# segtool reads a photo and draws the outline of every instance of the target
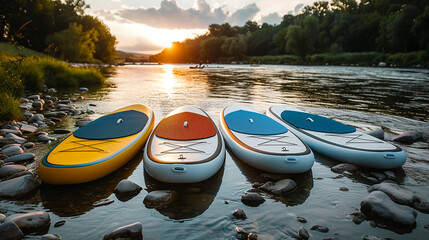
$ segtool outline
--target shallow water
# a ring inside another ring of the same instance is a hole
[[[240,226],[248,231],[257,233],[260,239],[288,239],[302,226],[307,229],[315,240],[333,236],[340,239],[360,239],[364,234],[397,239],[426,239],[429,232],[423,225],[429,224],[429,215],[418,212],[416,228],[408,232],[371,226],[367,220],[357,226],[352,222],[350,214],[360,208],[360,203],[368,194],[366,188],[372,184],[361,176],[338,177],[329,168],[339,163],[320,155],[316,154],[317,160],[310,172],[289,176],[299,184],[297,190],[285,197],[275,197],[267,194],[263,195],[266,201],[258,207],[248,207],[239,200],[244,192],[252,188],[252,183],[266,181],[261,175],[263,173],[238,160],[228,149],[224,166],[215,176],[201,183],[175,186],[160,183],[148,176],[144,171],[141,152],[122,168],[106,177],[90,183],[72,186],[52,186],[43,184],[37,194],[28,199],[18,201],[0,200],[0,211],[7,215],[17,212],[44,210],[50,213],[52,223],[48,232],[59,235],[64,239],[100,239],[106,234],[118,227],[138,221],[142,223],[144,239],[236,239],[235,227]],[[417,130],[424,133],[427,139],[429,132],[429,70],[317,66],[269,66],[255,67],[226,65],[217,69],[189,69],[187,65],[135,66],[116,67],[114,76],[109,79],[113,86],[87,95],[85,101],[76,104],[83,109],[92,108],[97,113],[87,116],[93,119],[124,106],[139,103],[149,106],[155,111],[156,123],[172,110],[183,105],[195,105],[205,110],[218,125],[220,111],[229,104],[246,103],[263,113],[273,104],[291,104],[309,112],[341,120],[365,131],[381,127],[385,130],[387,140],[407,130]],[[420,142],[410,145],[402,145],[408,154],[407,162],[402,168],[394,171],[398,180],[403,186],[416,192],[424,201],[429,202],[429,151],[428,142]],[[174,189],[180,192],[180,199],[168,208],[160,210],[146,208],[142,202],[148,192],[157,189]],[[145,188],[138,195],[130,199],[117,199],[112,192],[119,181],[127,178]],[[245,220],[233,219],[232,212],[241,207],[249,217]],[[105,198],[116,200],[110,205],[93,208],[92,203]],[[325,225],[330,229],[327,234],[309,230],[313,224]],[[39,161],[52,145],[38,145],[36,152]],[[61,127],[72,128],[75,119],[67,116]],[[53,224],[61,220],[67,221],[64,226],[54,228]],[[305,217],[309,222],[301,223],[296,220],[296,216]],[[29,166],[36,173],[36,162]],[[347,187],[349,191],[340,191],[339,187]],[[96,104],[98,107],[90,107],[89,103]],[[33,235],[28,239],[39,239]]]

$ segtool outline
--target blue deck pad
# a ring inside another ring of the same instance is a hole
[[[95,140],[111,139],[124,137],[132,135],[137,133],[141,131],[145,126],[148,120],[148,116],[141,112],[133,110],[129,110],[127,111],[119,112],[103,116],[76,130],[73,134],[75,137],[79,138]]]
[[[302,129],[320,132],[331,133],[351,133],[357,131],[354,127],[344,124],[328,118],[313,114],[302,112],[286,110],[281,113],[281,118],[294,126]]]
[[[272,135],[285,133],[289,130],[284,126],[267,116],[259,113],[248,111],[243,110],[239,110],[227,114],[225,117],[225,121],[229,128],[234,131],[246,134],[261,135]]]

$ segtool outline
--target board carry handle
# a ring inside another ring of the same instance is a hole
[[[184,173],[186,172],[186,168],[181,166],[175,166],[170,169],[175,173]]]
[[[285,161],[287,163],[296,163],[297,161],[297,159],[295,158],[286,158]]]
[[[389,159],[395,159],[395,154],[391,153],[386,153],[384,156],[384,158]]]

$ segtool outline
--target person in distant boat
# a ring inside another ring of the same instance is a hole
[[[200,60],[199,67],[202,68],[203,68],[202,63],[203,65],[203,61],[201,60]]]

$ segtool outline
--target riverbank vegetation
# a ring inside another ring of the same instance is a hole
[[[398,66],[429,66],[429,2],[424,0],[394,0],[390,1],[380,0],[363,0],[359,1],[351,0],[314,1],[313,5],[305,6],[301,14],[295,16],[286,14],[279,25],[271,25],[264,22],[261,26],[255,22],[249,21],[243,26],[232,26],[227,23],[221,24],[210,24],[207,35],[202,35],[195,38],[173,43],[171,48],[164,49],[161,53],[151,56],[150,61],[155,62],[166,62],[183,63],[204,61],[205,62],[252,61],[258,59],[265,59],[265,63],[316,64],[357,64],[370,66],[382,62]]]

